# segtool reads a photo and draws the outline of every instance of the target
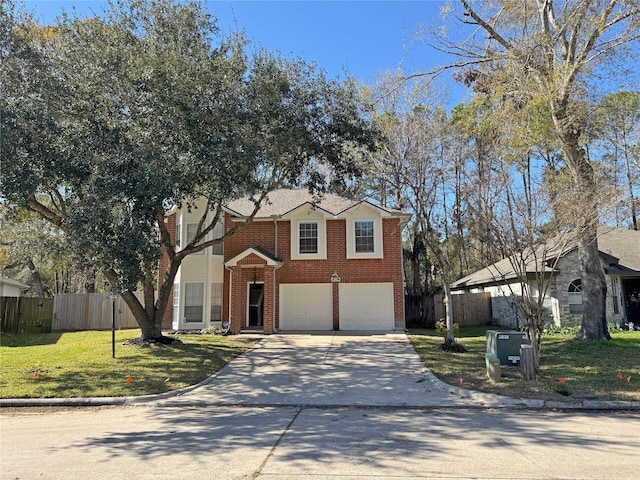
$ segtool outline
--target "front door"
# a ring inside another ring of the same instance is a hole
[[[625,306],[627,321],[634,324],[634,326],[640,325],[640,279],[631,279],[623,281],[623,286]]]
[[[260,283],[250,283],[248,291],[248,327],[263,327],[264,294],[264,284]]]

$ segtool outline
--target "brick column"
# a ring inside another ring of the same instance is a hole
[[[274,267],[270,266],[265,266],[263,269],[264,293],[263,318],[263,328],[265,334],[272,334],[274,330],[274,317],[273,317],[275,306],[273,276]]]
[[[230,325],[232,333],[239,333],[242,328],[246,315],[245,311],[246,307],[246,290],[242,283],[242,269],[238,266],[236,266],[231,269],[230,279],[231,297],[229,308],[230,316]]]

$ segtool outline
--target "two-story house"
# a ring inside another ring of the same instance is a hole
[[[396,330],[405,328],[402,256],[402,229],[409,216],[398,210],[380,207],[365,201],[354,201],[327,193],[316,204],[307,190],[277,190],[270,194],[252,221],[226,240],[224,244],[185,257],[174,283],[173,302],[167,310],[162,327],[176,329],[198,329],[228,321],[232,332],[255,330],[271,333],[279,331],[320,330]],[[174,212],[168,220],[169,228],[176,228],[177,246],[193,237],[199,217],[199,212],[185,209]],[[213,235],[218,235],[246,219],[255,207],[249,199],[241,199],[230,203],[225,209],[224,221]]]

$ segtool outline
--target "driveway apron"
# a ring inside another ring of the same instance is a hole
[[[328,334],[313,333],[279,334],[265,337],[253,348],[231,362],[206,383],[186,393],[153,402],[164,405],[197,404],[208,405],[283,406],[362,406],[417,407],[468,404],[470,400],[436,380],[426,369],[404,333],[358,333],[336,332]]]

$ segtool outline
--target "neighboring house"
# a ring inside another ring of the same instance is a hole
[[[380,207],[365,201],[354,201],[327,193],[316,203],[307,190],[278,190],[269,194],[268,198],[251,222],[219,245],[184,259],[174,283],[173,302],[166,311],[163,328],[182,329],[197,329],[229,321],[231,331],[256,330],[271,333],[278,331],[319,330],[396,330],[405,328],[402,256],[402,228],[409,216],[397,210]],[[178,245],[184,245],[193,238],[199,216],[199,211],[183,209],[172,214],[166,221],[171,232],[174,227],[179,237]],[[247,218],[253,210],[253,203],[247,198],[230,203],[225,209],[224,225],[219,225],[214,233],[215,238]]]
[[[505,259],[465,277],[451,284],[453,293],[474,292],[490,292],[492,296],[493,319],[496,324],[518,328],[522,322],[522,316],[514,306],[522,294],[524,288],[529,288],[534,297],[537,293],[536,272],[543,272],[548,284],[545,300],[547,318],[546,323],[552,323],[558,326],[574,326],[580,324],[583,310],[581,281],[577,248],[574,242],[555,253],[546,255],[544,265],[536,267],[533,261],[528,264],[526,269],[528,282],[524,285],[518,279],[509,259]],[[602,227],[599,232],[598,241],[601,264],[605,275],[607,287],[606,309],[608,322],[616,324],[632,322],[636,325],[640,324],[640,232],[636,231]],[[557,249],[549,245],[549,253]]]
[[[29,286],[11,278],[5,276],[0,273],[0,297],[20,297],[21,291],[29,288]]]

